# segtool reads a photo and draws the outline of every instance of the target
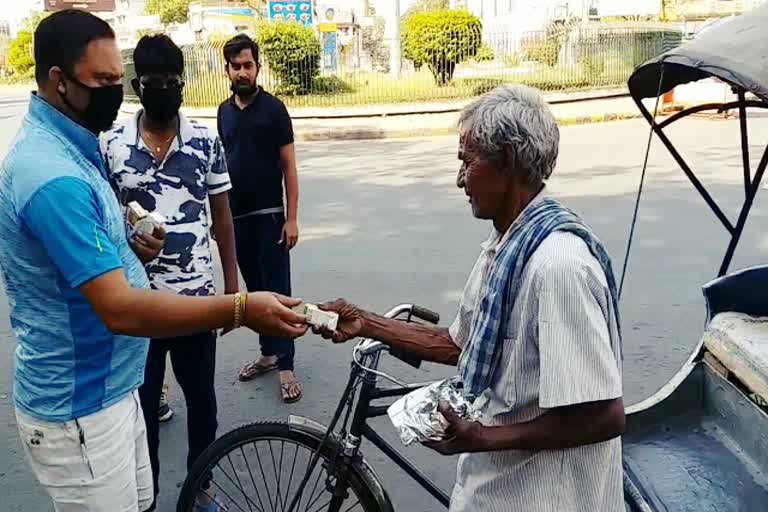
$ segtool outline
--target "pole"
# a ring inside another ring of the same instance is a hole
[[[400,15],[400,0],[394,0],[394,4],[391,34],[392,32],[392,41],[390,55],[390,71],[392,78],[399,79],[401,71],[401,64],[402,60],[401,53]]]

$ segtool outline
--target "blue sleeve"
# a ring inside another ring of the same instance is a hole
[[[48,255],[71,287],[77,288],[99,276],[123,266],[115,246],[110,240],[105,226],[102,206],[93,188],[84,181],[73,177],[63,177],[50,181],[37,190],[21,211],[21,220],[46,249]]]

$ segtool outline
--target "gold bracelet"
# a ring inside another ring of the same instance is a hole
[[[243,310],[242,297],[240,293],[236,293],[234,297],[234,317],[233,328],[236,329],[242,327],[243,315]]]
[[[247,308],[248,294],[247,292],[240,292],[241,296],[242,314],[242,321],[245,321],[245,317]]]

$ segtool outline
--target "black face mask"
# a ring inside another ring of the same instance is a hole
[[[123,101],[123,88],[122,84],[96,87],[89,87],[73,77],[67,76],[68,79],[79,87],[89,92],[90,98],[88,105],[85,109],[79,109],[72,105],[66,95],[59,93],[64,103],[80,117],[80,123],[85,127],[94,133],[97,134],[110,128],[117,117],[121,105]]]
[[[144,87],[141,92],[141,102],[148,117],[152,120],[161,123],[165,123],[170,121],[176,117],[183,101],[182,86],[178,85],[172,87],[166,88]]]

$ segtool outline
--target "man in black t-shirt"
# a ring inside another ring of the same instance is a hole
[[[226,43],[223,51],[228,75],[232,83],[233,96],[220,105],[218,112],[218,132],[225,148],[231,182],[230,201],[234,222],[238,263],[248,290],[270,291],[290,295],[291,289],[289,252],[298,242],[297,212],[298,208],[298,184],[292,123],[286,108],[281,101],[257,86],[256,81],[259,71],[259,47],[248,35],[240,34]],[[240,380],[244,381],[279,369],[282,399],[287,403],[295,402],[302,397],[302,388],[294,372],[294,356],[295,348],[293,340],[260,335],[262,357],[247,364],[240,371]]]

